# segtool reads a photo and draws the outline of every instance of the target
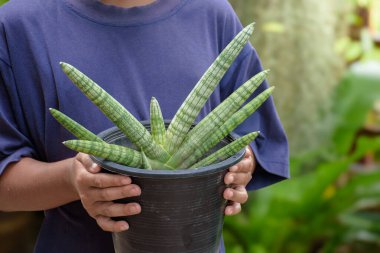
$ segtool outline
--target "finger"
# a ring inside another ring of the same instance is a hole
[[[252,157],[247,157],[249,158],[245,158],[238,163],[233,166],[229,169],[229,171],[236,172],[247,172],[252,173],[254,169],[254,162]]]
[[[224,191],[223,196],[226,200],[232,201],[235,202],[242,204],[246,203],[248,199],[248,194],[245,188],[241,186],[239,186],[234,189],[230,188],[228,188]]]
[[[107,217],[112,217],[129,216],[139,214],[141,211],[141,207],[139,204],[135,203],[131,203],[125,204],[109,202],[98,202],[95,207],[98,214],[99,215]]]
[[[250,173],[240,173],[228,172],[225,177],[224,180],[225,184],[228,185],[241,185],[245,186],[250,182],[252,178],[252,174]]]
[[[79,175],[78,182],[81,186],[93,187],[96,188],[104,188],[122,186],[131,184],[132,182],[131,178],[127,176],[111,174],[103,173],[93,174],[85,172]]]
[[[250,146],[247,146],[246,148],[246,152],[244,157],[247,158],[251,156],[253,156],[253,152]]]
[[[141,189],[136,185],[132,184],[120,187],[112,187],[101,189],[93,189],[95,190],[89,192],[89,197],[94,200],[97,201],[111,201],[119,199],[138,196],[141,194]]]
[[[96,173],[100,172],[101,168],[100,166],[93,162],[89,155],[82,153],[78,153],[78,156],[77,154],[76,158],[81,164],[83,164],[84,168],[88,171],[92,173]]]
[[[125,231],[129,229],[129,226],[127,222],[125,221],[113,221],[111,218],[103,216],[98,216],[96,219],[97,223],[104,231],[113,232],[120,232]]]
[[[255,154],[253,152],[252,148],[249,146],[247,147],[248,151],[248,158],[251,157],[252,159],[253,167],[253,171],[256,167],[256,163],[257,165]]]
[[[225,215],[229,216],[234,215],[235,215],[241,212],[241,204],[236,202],[231,203],[233,204],[227,206],[225,209]]]

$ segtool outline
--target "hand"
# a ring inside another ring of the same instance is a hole
[[[225,190],[223,195],[226,200],[230,200],[225,210],[225,215],[233,215],[238,214],[241,210],[241,204],[244,204],[248,199],[248,194],[245,186],[249,183],[252,178],[252,175],[256,166],[256,161],[254,157],[253,153],[250,147],[247,147],[245,156],[242,161],[231,167],[226,175],[224,179],[225,184],[231,186]]]
[[[74,159],[72,168],[71,179],[76,190],[84,207],[90,216],[94,218],[103,230],[113,232],[119,232],[127,230],[129,227],[128,223],[124,221],[113,221],[111,217],[134,215],[140,213],[141,209],[140,205],[136,203],[121,204],[111,202],[115,200],[128,197],[137,196],[141,194],[141,190],[137,185],[131,184],[131,178],[127,176],[103,173],[99,173],[101,169],[99,166],[94,163],[88,155],[79,152],[78,154]]]

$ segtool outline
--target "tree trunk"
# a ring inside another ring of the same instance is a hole
[[[291,0],[287,1],[279,0],[229,0],[244,24],[255,21],[256,27],[253,40],[253,46],[257,49],[264,67],[272,70],[268,81],[277,88],[274,94],[275,102],[289,139],[292,153],[296,153],[314,148],[322,144],[328,137],[328,131],[327,124],[321,122],[322,116],[326,116],[329,111],[331,91],[338,82],[343,70],[343,60],[335,53],[334,46],[337,36],[337,28],[341,21],[339,14],[342,10],[343,0],[332,1],[328,0]]]

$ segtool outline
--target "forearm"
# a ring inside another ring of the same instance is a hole
[[[5,211],[30,211],[50,209],[79,199],[74,187],[70,180],[70,169],[72,165],[72,159],[67,159],[62,161],[51,163],[40,162],[31,158],[22,158],[19,162],[11,164],[8,167],[0,177],[0,210]]]

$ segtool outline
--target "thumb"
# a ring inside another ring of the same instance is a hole
[[[79,162],[83,164],[84,168],[89,172],[92,173],[96,173],[100,172],[101,169],[100,166],[93,162],[89,155],[82,153],[78,153],[76,157],[76,158]]]
[[[98,164],[94,163],[90,164],[92,165],[87,169],[89,172],[96,174],[94,173],[99,173],[101,169],[101,168]]]

